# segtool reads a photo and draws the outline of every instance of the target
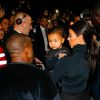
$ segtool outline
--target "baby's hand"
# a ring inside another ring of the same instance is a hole
[[[60,59],[64,57],[65,56],[67,55],[64,53],[60,53],[58,59]]]

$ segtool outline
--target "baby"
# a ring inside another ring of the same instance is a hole
[[[50,49],[49,50],[46,55],[46,70],[48,71],[52,71],[55,66],[55,65],[59,59],[63,58],[62,57],[70,55],[70,50],[66,47],[62,45],[64,43],[65,37],[64,29],[62,28],[56,28],[54,29],[48,33],[48,40]]]

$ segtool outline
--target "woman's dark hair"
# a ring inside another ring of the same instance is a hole
[[[77,36],[82,35],[83,35],[84,40],[86,43],[87,49],[86,58],[88,63],[90,67],[90,69],[91,67],[94,72],[95,70],[95,68],[97,59],[98,53],[99,48],[98,48],[97,44],[93,38],[93,35],[95,31],[95,28],[88,23],[88,21],[84,20],[80,20],[78,21],[74,24],[71,26],[70,25],[70,29],[71,29],[75,32]]]

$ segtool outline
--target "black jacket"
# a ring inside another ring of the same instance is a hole
[[[51,79],[46,72],[43,71],[38,69],[33,65],[32,64],[16,63],[11,63],[7,65],[6,68],[1,69],[0,72],[0,100],[53,100],[53,99],[57,93],[55,86],[53,84]]]
[[[43,37],[42,32],[39,24],[38,26],[37,24],[36,31],[34,34],[34,41],[33,45],[34,51],[35,56],[39,59],[45,64],[45,54],[46,54],[45,50],[45,46]]]
[[[73,52],[71,56],[60,59],[57,63],[51,74],[55,84],[60,80],[62,81],[61,86],[62,84],[62,92],[70,94],[76,94],[81,93],[81,92],[86,90],[87,86],[87,82],[89,77],[89,67],[86,60],[86,45],[77,45],[73,48]]]
[[[62,58],[59,58],[59,54],[65,54],[65,56],[69,56],[70,55],[70,51],[67,47],[63,46],[62,48],[58,49],[51,49],[47,52],[46,57],[46,69],[49,71],[53,70],[56,64],[59,60],[60,59]]]

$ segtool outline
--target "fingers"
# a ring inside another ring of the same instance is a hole
[[[0,8],[0,17],[3,17],[5,14],[5,9],[4,8]]]

